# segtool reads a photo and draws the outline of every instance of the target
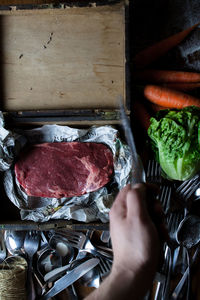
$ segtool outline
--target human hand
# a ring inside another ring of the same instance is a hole
[[[158,227],[155,226],[148,212],[147,208],[148,204],[151,209],[151,216],[159,216],[161,212],[161,207],[155,203],[151,202],[153,193],[152,189],[149,190],[148,184],[135,185],[132,190],[130,184],[120,191],[114,202],[110,212],[110,230],[114,255],[113,267],[110,274],[102,283],[99,288],[89,295],[85,300],[116,300],[127,299],[142,300],[149,288],[151,288],[159,257],[159,231],[163,232],[160,228],[161,222],[157,218],[159,225]]]
[[[110,212],[110,228],[114,258],[112,272],[112,276],[117,277],[120,273],[122,277],[126,276],[134,281],[134,283],[139,285],[137,290],[143,295],[151,286],[158,262],[159,258],[159,241],[158,232],[147,210],[146,199],[148,197],[147,192],[147,185],[143,184],[137,184],[132,190],[130,185],[128,185],[120,191],[114,202]],[[140,285],[142,289],[138,289]]]

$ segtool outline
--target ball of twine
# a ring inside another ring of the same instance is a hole
[[[21,257],[12,257],[0,265],[0,299],[3,300],[26,300],[27,298],[26,285],[25,287],[26,281],[26,277],[27,263],[25,259]]]

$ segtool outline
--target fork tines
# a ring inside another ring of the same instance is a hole
[[[154,183],[152,182],[158,183],[156,182],[160,183],[162,178],[161,175],[161,168],[159,164],[159,163],[154,160],[149,160],[146,172],[146,178],[147,182]]]
[[[80,239],[80,237],[81,237],[83,233],[81,232],[72,231],[64,230],[58,230],[55,232],[61,235],[65,235],[63,236],[70,238],[74,240],[75,239]]]
[[[179,212],[174,212],[169,214],[166,220],[169,234],[170,238],[174,238],[174,234],[175,235],[177,230],[180,223],[183,219],[184,218],[184,214]]]
[[[77,232],[68,230],[60,230],[56,231],[57,234],[62,236],[66,238],[72,247],[81,248],[81,245],[82,247],[86,239],[86,235],[85,234],[81,232]]]
[[[195,192],[200,185],[200,178],[198,173],[197,175],[192,178],[192,179],[185,181],[180,185],[179,186],[176,190],[176,192],[177,196],[183,200],[187,201]]]
[[[112,266],[112,261],[105,259],[100,257],[99,260],[100,258],[99,266],[98,264],[99,268],[101,279],[104,279],[102,278],[106,276],[110,273]]]
[[[160,188],[159,200],[162,206],[164,213],[167,214],[170,208],[172,192],[172,187],[168,185],[162,185]]]

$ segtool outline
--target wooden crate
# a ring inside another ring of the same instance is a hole
[[[120,122],[119,118],[118,99],[119,95],[123,96],[127,113],[130,113],[129,81],[129,65],[128,14],[129,2],[124,0],[118,1],[96,1],[95,3],[84,1],[70,1],[66,3],[38,4],[38,0],[30,5],[28,1],[5,2],[0,8],[0,36],[1,42],[0,51],[1,55],[0,64],[1,77],[0,86],[1,106],[8,128],[14,128],[23,126],[27,128],[38,126],[44,124],[58,124],[85,127],[93,125],[100,125],[111,124],[117,127]],[[45,223],[36,223],[19,220],[18,209],[12,207],[2,190],[3,209],[1,213],[0,228],[39,229],[48,229],[58,227],[80,228],[94,226],[99,229],[106,229],[109,224],[81,224],[73,221],[57,220]]]

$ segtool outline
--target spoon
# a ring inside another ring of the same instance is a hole
[[[100,239],[102,242],[107,244],[108,242],[109,244],[110,238],[110,234],[109,230],[104,230],[106,231],[102,231],[100,238]]]
[[[177,242],[182,245],[188,249],[189,249],[196,245],[200,242],[200,217],[193,215],[188,215],[181,221],[178,227],[176,235]]]
[[[0,263],[2,263],[6,257],[7,256],[7,252],[5,244],[3,234],[1,230],[0,233]]]
[[[20,231],[6,230],[4,233],[4,238],[5,244],[7,249],[10,254],[15,256],[16,255],[25,255],[25,252],[23,248],[25,236],[26,235],[26,231]]]
[[[99,267],[97,266],[91,270],[85,274],[85,275],[81,277],[79,281],[80,283],[81,284],[85,286],[90,287],[98,288],[100,284],[100,274]]]
[[[71,261],[67,264],[66,265],[55,268],[52,270],[48,272],[44,275],[44,281],[47,282],[52,282],[56,280],[62,275],[71,269],[78,266],[78,265],[82,263],[82,262],[87,260],[86,257],[85,257],[78,259],[76,258],[75,260]]]
[[[44,275],[44,281],[47,282],[52,282],[56,280],[62,275],[67,272],[70,268],[71,263],[68,264],[64,266],[58,267],[48,272]]]
[[[183,287],[187,286],[186,299],[189,299],[190,295],[190,269],[191,267],[194,263],[198,254],[200,251],[200,246],[198,246],[192,258],[191,263],[190,261],[188,249],[190,249],[195,246],[200,242],[200,217],[193,215],[188,215],[181,221],[177,230],[176,238],[178,243],[184,247],[185,250],[186,248],[187,264],[188,266],[183,275],[181,279],[174,290],[172,294],[172,299],[174,300],[178,299],[179,296],[183,297]],[[187,284],[186,286],[185,283],[187,280]]]

